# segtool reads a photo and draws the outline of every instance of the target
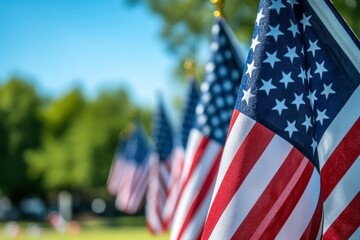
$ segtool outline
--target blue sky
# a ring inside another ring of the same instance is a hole
[[[122,0],[59,0],[55,1],[43,0],[0,0],[0,83],[8,79],[11,75],[18,74],[25,76],[35,85],[37,90],[44,96],[59,97],[74,87],[80,87],[88,97],[94,97],[99,91],[121,86],[127,88],[136,103],[154,106],[157,91],[164,92],[165,98],[169,98],[179,87],[177,82],[172,79],[172,68],[175,63],[173,56],[166,52],[164,45],[159,36],[162,21],[142,6],[127,8]]]

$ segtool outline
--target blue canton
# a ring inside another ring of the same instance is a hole
[[[197,85],[195,79],[191,79],[189,83],[189,87],[185,102],[183,114],[183,118],[181,130],[181,139],[182,145],[185,149],[188,140],[190,129],[194,126],[195,120],[195,107],[199,100],[199,94]]]
[[[141,125],[137,122],[135,130],[131,136],[128,139],[126,143],[123,148],[123,155],[125,159],[129,161],[133,161],[138,164],[141,164],[145,162],[148,156],[149,152],[149,147]]]
[[[153,123],[154,123],[153,130],[153,138],[155,145],[155,150],[159,157],[160,162],[161,161],[165,161],[170,157],[173,147],[174,143],[173,136],[173,131],[171,126],[167,115],[166,114],[162,101],[160,101],[159,107],[155,113]]]
[[[259,122],[291,143],[319,168],[317,152],[317,145],[325,131],[354,91],[359,85],[360,77],[358,72],[327,30],[322,23],[307,1],[285,0],[262,0],[260,5],[256,20],[251,46],[237,99],[236,109]],[[357,81],[347,81],[350,79],[357,79]]]
[[[201,86],[201,96],[200,101],[196,109],[197,119],[197,128],[206,136],[224,145],[229,124],[236,100],[236,95],[238,91],[241,79],[241,73],[243,70],[244,61],[241,60],[238,49],[238,44],[229,28],[224,20],[220,18],[216,20],[212,28],[212,34],[213,40],[211,44],[211,57],[206,66],[206,75],[205,80]]]

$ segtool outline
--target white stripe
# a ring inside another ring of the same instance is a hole
[[[213,194],[211,202],[211,205],[217,192],[228,168],[234,158],[235,155],[240,146],[256,122],[252,119],[241,113],[240,112],[237,118],[234,123],[230,133],[224,147],[224,151],[222,155],[221,162],[217,176]]]
[[[162,163],[160,163],[160,173],[162,177],[165,181],[164,182],[166,185],[166,187],[170,179],[170,172],[169,172],[165,162]]]
[[[289,235],[293,239],[300,239],[307,227],[312,218],[319,200],[320,192],[320,176],[317,170],[314,168],[311,178],[305,190],[294,209],[278,234],[276,239],[289,239]]]
[[[173,180],[173,186],[171,187],[169,195],[166,204],[164,208],[163,215],[164,219],[167,220],[171,217],[174,211],[176,202],[177,202],[178,197],[181,185],[180,184],[180,176],[184,160],[184,149],[181,147],[179,147],[175,149],[174,154],[174,160],[176,160],[176,165],[172,169],[171,177]]]
[[[148,224],[149,224],[154,231],[155,232],[161,232],[162,230],[162,225],[160,221],[159,217],[155,211],[155,206],[152,205],[154,204],[148,204],[147,209],[146,219]]]
[[[205,217],[207,213],[209,207],[212,194],[212,191],[208,191],[203,202],[202,202],[197,210],[197,211],[188,225],[183,235],[182,239],[195,239],[199,236],[200,232],[202,232],[205,221]],[[210,189],[213,189],[215,181],[213,181],[213,183]]]
[[[220,144],[214,141],[210,140],[202,156],[188,182],[179,201],[179,202],[174,218],[174,222],[171,235],[171,239],[176,239],[183,224],[189,209],[194,200],[198,193],[204,184],[205,178],[211,170],[216,157],[222,148]],[[204,222],[207,215],[204,215],[203,218]]]
[[[322,238],[323,229],[324,217],[324,216],[322,212],[322,216],[319,230],[317,235],[316,240],[321,240]]]
[[[296,170],[287,183],[285,187],[272,205],[268,212],[263,218],[261,222],[257,228],[253,233],[251,238],[249,239],[254,240],[260,238],[260,235],[261,237],[268,226],[268,225],[273,219],[275,214],[279,212],[280,208],[284,205],[285,201],[291,193],[294,188],[298,182],[304,171],[309,161],[308,159],[304,157],[301,161]]]
[[[136,185],[134,189],[133,187],[133,192],[130,199],[128,208],[132,213],[136,212],[139,208],[145,194],[145,189],[146,191],[148,180],[147,182],[148,172],[148,168],[144,169],[142,169],[140,170],[141,174],[140,178],[141,178],[138,182],[137,187]]]
[[[327,230],[338,216],[339,216],[360,190],[360,177],[359,173],[360,167],[360,157],[358,157],[351,167],[346,173],[336,186],[324,203],[324,211],[325,215],[324,224],[324,232],[328,231]]]
[[[351,240],[359,240],[360,238],[360,228],[359,226],[352,236],[348,239]]]
[[[202,138],[202,135],[200,131],[196,129],[191,129],[189,135],[187,147],[185,153],[184,164],[182,174],[181,172],[180,182],[183,183],[186,179],[189,173],[191,167],[192,161],[193,156],[194,156]]]
[[[358,71],[360,73],[360,51],[345,29],[343,27],[337,19],[329,7],[324,1],[314,0],[308,0],[309,3],[318,16],[322,22],[350,60]]]
[[[210,239],[230,239],[238,228],[268,185],[286,158],[293,147],[289,143],[276,134],[258,160],[255,164],[242,184],[229,203],[212,232]],[[234,131],[234,137],[238,136],[235,131]],[[250,156],[253,153],[247,152]],[[240,130],[240,136],[243,135]],[[233,183],[225,183],[229,185]]]
[[[330,156],[338,145],[360,116],[360,108],[356,106],[360,103],[360,87],[358,87],[338,114],[330,125],[327,129],[319,142],[318,147],[318,152],[320,168],[321,170]]]

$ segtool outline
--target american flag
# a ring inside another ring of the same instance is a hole
[[[198,104],[196,108],[196,127],[190,131],[189,139],[186,150],[184,167],[182,173],[181,178],[184,182],[180,191],[180,198],[173,221],[171,229],[171,239],[199,239],[201,234],[210,202],[210,199],[219,165],[224,143],[232,112],[236,99],[236,94],[240,84],[242,68],[244,62],[239,54],[238,44],[231,31],[224,19],[217,18],[212,28],[213,40],[211,44],[211,58],[209,62],[206,66],[206,76],[205,80],[201,86],[201,96]]]
[[[127,140],[122,152],[122,157],[120,158],[119,173],[121,176],[117,188],[117,196],[115,204],[118,209],[129,214],[137,213],[143,205],[148,184],[149,168],[149,147],[141,125],[137,122],[135,129],[131,136]]]
[[[152,233],[157,234],[164,232],[166,228],[163,217],[163,210],[168,197],[170,182],[170,177],[172,161],[172,152],[174,144],[173,135],[173,130],[170,124],[169,119],[165,111],[162,101],[160,103],[154,116],[153,137],[155,148],[150,158],[150,169],[149,186],[147,196],[146,221],[149,229]]]
[[[359,158],[360,148],[360,88],[360,43],[328,0],[280,1],[261,0],[251,45],[228,135],[202,239],[319,239],[323,234],[323,239],[348,239],[352,236],[359,239],[360,209],[360,162]]]
[[[107,182],[107,188],[108,192],[112,195],[116,195],[117,193],[118,186],[121,180],[122,176],[122,169],[121,165],[122,161],[121,160],[123,156],[122,155],[123,149],[126,143],[125,141],[120,141],[117,146],[113,160],[111,166]]]
[[[179,193],[184,180],[180,178],[184,163],[185,154],[185,150],[191,128],[194,126],[195,120],[195,109],[199,99],[199,93],[198,86],[195,79],[193,77],[189,79],[189,85],[187,93],[185,100],[182,119],[182,124],[180,128],[180,143],[175,147],[173,155],[173,165],[171,169],[170,190],[168,199],[167,199],[163,214],[163,218],[167,229],[170,225],[178,202],[179,197]]]

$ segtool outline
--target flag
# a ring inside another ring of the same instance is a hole
[[[122,170],[121,163],[122,153],[124,146],[127,143],[123,142],[119,142],[117,147],[115,153],[111,166],[107,182],[107,188],[108,192],[112,195],[116,195],[117,193],[118,186],[121,180],[122,176]]]
[[[163,217],[165,224],[166,228],[168,229],[172,221],[173,216],[175,212],[176,207],[179,197],[179,192],[184,181],[185,180],[180,178],[184,163],[185,151],[190,131],[194,124],[195,120],[195,108],[198,101],[199,97],[198,87],[194,78],[189,79],[189,85],[187,93],[185,100],[182,119],[182,124],[180,130],[180,144],[177,144],[174,150],[172,164],[170,180],[170,190],[168,199],[167,199],[163,213]]]
[[[115,205],[118,209],[129,214],[133,214],[139,211],[143,205],[148,184],[149,166],[149,147],[141,125],[137,121],[135,129],[131,136],[127,140],[123,148],[122,155],[119,159],[118,169],[120,177],[117,187],[116,195],[117,194]]]
[[[170,184],[170,178],[172,159],[173,141],[173,130],[170,124],[169,119],[165,111],[162,101],[160,101],[159,107],[155,113],[153,122],[154,122],[153,130],[154,150],[150,158],[150,169],[149,186],[147,196],[146,221],[149,229],[152,233],[157,234],[164,232],[166,228],[163,217],[163,210],[168,196]]]
[[[280,1],[261,0],[257,16],[251,46],[231,122],[202,238],[210,239],[320,239],[323,233],[323,239],[349,239],[354,233],[359,235],[360,211],[360,179],[359,175],[360,127],[359,116],[360,88],[360,61],[359,42],[328,0]]]
[[[214,184],[231,116],[232,110],[235,104],[237,91],[240,84],[241,74],[243,64],[238,49],[238,44],[230,29],[224,19],[217,18],[212,28],[212,32],[213,40],[211,44],[212,55],[209,62],[206,66],[206,77],[201,86],[201,96],[198,104],[196,108],[196,126],[190,132],[185,155],[185,161],[182,173],[181,179],[185,179],[180,192],[180,197],[174,217],[171,229],[171,239],[196,239],[200,238],[208,209],[211,195]]]

